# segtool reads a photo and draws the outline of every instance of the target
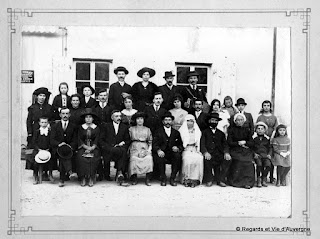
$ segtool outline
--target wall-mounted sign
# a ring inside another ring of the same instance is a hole
[[[32,70],[21,70],[21,83],[34,83],[34,71]]]

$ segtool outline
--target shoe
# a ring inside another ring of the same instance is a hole
[[[145,182],[146,186],[151,186],[150,179],[148,178],[146,178]]]
[[[64,181],[60,181],[59,183],[59,187],[64,187]]]
[[[47,173],[43,173],[42,177],[42,181],[49,181],[49,178]]]
[[[37,175],[36,177],[35,175],[33,183],[35,185],[39,183],[39,179]]]
[[[123,186],[126,187],[130,186],[130,184],[124,181],[123,180],[120,184],[119,182],[119,186]]]
[[[277,187],[280,187],[281,185],[280,179],[277,179],[276,184]]]
[[[97,176],[97,181],[103,181],[103,175],[99,174],[98,178]]]
[[[161,181],[160,185],[162,186],[166,186],[166,180],[165,179]]]
[[[281,183],[281,186],[286,186],[286,179],[283,179]]]
[[[116,179],[119,184],[123,182],[122,181],[124,180],[124,178],[123,174],[119,174]]]
[[[193,181],[190,185],[191,188],[195,188],[195,186],[196,186],[194,182]]]
[[[274,178],[270,178],[270,182],[271,184],[275,184],[276,183],[276,179]]]
[[[94,185],[93,180],[92,176],[91,178],[90,176],[88,186],[91,187]]]
[[[133,185],[137,185],[138,183],[138,179],[136,174],[133,174],[130,178],[132,186]]]
[[[248,185],[245,185],[244,188],[246,189],[250,189],[252,188]]]
[[[52,175],[49,175],[49,179],[51,183],[54,183],[54,179]]]
[[[267,183],[267,179],[265,178],[263,178],[262,181],[262,186],[264,187],[268,187]]]
[[[82,178],[80,185],[83,187],[86,185],[86,181],[85,178]]]
[[[228,186],[223,182],[219,182],[219,186],[224,187]]]
[[[258,188],[262,187],[262,185],[261,180],[262,182],[261,177],[258,177],[257,180],[257,187],[260,187]]]
[[[209,182],[207,182],[206,185],[207,187],[211,187],[213,184],[213,182],[211,181]]]
[[[173,186],[177,186],[177,182],[172,178],[170,180],[170,185]]]

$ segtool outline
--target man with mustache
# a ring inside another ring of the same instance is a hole
[[[129,133],[128,128],[125,124],[121,123],[121,112],[118,110],[112,110],[111,116],[112,122],[101,125],[101,136],[99,144],[102,150],[103,158],[103,173],[106,178],[110,177],[110,162],[111,160],[115,162],[115,167],[117,170],[116,180],[120,186],[128,186],[128,184],[123,180],[125,180],[124,176],[127,171],[127,151],[130,144],[130,137]]]
[[[189,85],[184,87],[182,90],[181,94],[183,98],[184,104],[183,103],[184,108],[188,111],[189,114],[192,114],[194,111],[194,103],[195,99],[199,99],[203,102],[207,103],[206,92],[201,89],[197,84],[200,76],[196,71],[191,71],[187,76],[188,81]]]
[[[123,93],[126,93],[131,94],[131,87],[129,84],[125,83],[125,79],[126,75],[130,72],[125,68],[126,67],[120,66],[113,70],[118,79],[118,82],[111,84],[109,92],[108,104],[112,109],[121,110],[124,108],[123,99]]]
[[[166,84],[163,85],[159,87],[159,92],[161,92],[163,97],[162,107],[168,110],[172,109],[174,107],[173,102],[173,98],[174,96],[177,92],[177,86],[173,85],[174,76],[176,76],[170,71],[166,71],[164,77],[162,77],[166,80]]]
[[[154,163],[157,169],[160,173],[161,186],[166,186],[166,181],[167,183],[165,171],[166,167],[166,163],[171,163],[171,167],[170,186],[177,186],[177,182],[175,180],[176,176],[179,171],[181,167],[181,153],[183,150],[183,146],[181,137],[179,131],[172,128],[172,125],[174,118],[170,112],[166,112],[162,117],[162,122],[163,126],[161,127],[155,132],[153,140],[153,144],[152,146]]]

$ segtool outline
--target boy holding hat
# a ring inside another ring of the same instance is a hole
[[[109,92],[108,105],[113,109],[121,110],[124,108],[123,99],[123,93],[131,94],[131,86],[125,82],[125,78],[126,76],[129,72],[125,67],[121,66],[120,66],[115,69],[114,70],[114,75],[115,73],[119,81],[112,84],[111,84]]]
[[[207,116],[207,124],[210,126],[202,132],[201,140],[200,145],[200,150],[204,157],[204,174],[203,181],[208,187],[212,186],[213,182],[213,178],[212,169],[214,170],[215,178],[217,180],[217,184],[222,187],[226,187],[226,179],[231,163],[231,157],[229,153],[229,148],[226,139],[225,134],[221,130],[217,129],[218,122],[222,120],[217,113],[212,113]]]
[[[255,138],[253,139],[254,143],[253,152],[254,150],[254,157],[256,164],[257,168],[256,173],[257,171],[257,187],[263,187],[261,186],[267,187],[267,176],[270,170],[271,166],[271,160],[272,148],[270,144],[269,138],[265,133],[267,132],[268,128],[268,127],[265,123],[260,121],[256,123],[255,129],[257,134]]]
[[[53,154],[54,154],[59,158],[60,178],[59,187],[63,187],[66,179],[66,175],[67,173],[70,179],[76,175],[72,171],[71,157],[62,157],[58,154],[57,150],[62,146],[66,144],[70,146],[73,151],[77,148],[77,127],[69,121],[70,115],[70,110],[64,106],[60,111],[60,115],[61,121],[56,123],[52,127],[50,139],[50,143],[53,150]]]
[[[253,135],[254,131],[254,127],[253,118],[251,114],[244,111],[245,108],[247,104],[243,98],[239,98],[236,103],[235,105],[240,113],[244,114],[246,118],[246,120],[243,125],[243,127],[249,128],[250,130],[251,135]],[[230,119],[230,126],[234,126],[235,125],[234,121],[234,117],[233,115]]]
[[[174,76],[176,76],[170,71],[166,71],[164,77],[162,78],[164,78],[166,82],[167,83],[159,87],[159,92],[161,92],[163,97],[162,107],[168,110],[172,109],[174,107],[172,101],[173,103],[173,98],[174,96],[177,92],[177,86],[173,85]]]

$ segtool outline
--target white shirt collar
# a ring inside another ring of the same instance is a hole
[[[142,85],[145,87],[148,87],[146,86],[150,83],[148,82],[142,81]]]
[[[194,86],[196,90],[197,89],[197,85],[194,85],[190,84],[191,89],[194,89]]]
[[[166,133],[168,137],[171,135],[171,126],[170,128],[164,127]]]
[[[44,135],[47,136],[49,131],[49,127],[44,128],[40,127],[39,130],[40,128],[40,135]]]
[[[86,128],[87,130],[89,126],[87,124],[83,124],[82,127],[82,128],[86,130]],[[98,126],[97,125],[96,126],[93,122],[90,127],[93,129],[94,129]]]
[[[168,86],[170,85],[166,84],[169,89],[172,90],[173,86],[174,85]]]
[[[86,103],[90,100],[91,96],[85,96],[85,101]]]
[[[107,105],[107,102],[99,102],[100,107],[103,108]]]
[[[119,80],[119,84],[122,86],[124,86],[125,82],[123,81],[124,82],[120,81]]]

